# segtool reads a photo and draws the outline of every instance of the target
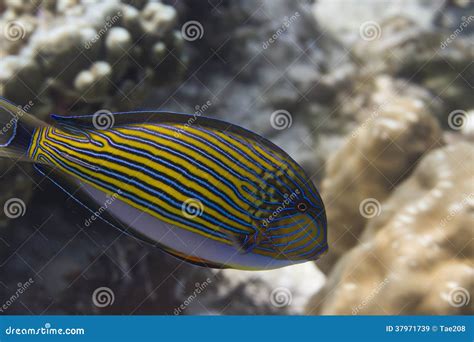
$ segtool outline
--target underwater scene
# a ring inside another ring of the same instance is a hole
[[[474,284],[474,1],[464,0],[234,0],[0,0],[0,315],[472,315]]]

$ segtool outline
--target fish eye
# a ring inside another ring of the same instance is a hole
[[[296,208],[298,211],[303,213],[307,211],[308,210],[308,206],[307,203],[302,201],[302,202],[297,203]]]

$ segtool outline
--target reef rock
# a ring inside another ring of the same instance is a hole
[[[65,114],[90,114],[102,109],[113,111],[135,109],[150,91],[153,85],[171,82],[179,77],[182,63],[177,60],[182,56],[181,37],[174,27],[178,14],[173,7],[153,1],[144,1],[137,7],[116,0],[100,1],[89,0],[79,1],[18,1],[10,0],[0,5],[0,45],[0,96],[20,105],[31,107],[30,113],[44,120],[49,120],[50,113]],[[2,176],[0,187],[9,187],[9,192],[3,191],[0,200],[4,201],[10,196],[28,198],[31,186],[31,181],[21,179],[31,177],[19,171],[19,176]],[[12,170],[12,164],[1,160],[1,170]],[[167,50],[173,50],[173,57],[165,58]],[[31,169],[25,165],[24,170]]]
[[[138,105],[150,91],[151,85],[171,81],[180,74],[181,63],[175,58],[165,58],[165,54],[156,52],[156,45],[160,44],[164,49],[173,50],[176,58],[182,55],[182,39],[174,27],[177,20],[177,11],[171,6],[153,1],[145,1],[139,8],[115,0],[105,1],[47,1],[35,3],[24,1],[7,1],[5,10],[0,16],[0,27],[5,34],[0,37],[0,95],[21,105],[31,100],[36,103],[35,114],[46,119],[52,109],[56,112],[87,114],[101,109],[118,110],[130,109]],[[103,87],[103,78],[107,79],[114,84]],[[107,71],[104,67],[103,61],[110,63]],[[97,86],[96,81],[102,84]]]
[[[342,148],[329,159],[326,168],[326,177],[323,181],[321,191],[325,203],[330,230],[328,230],[330,251],[318,264],[326,273],[341,255],[356,244],[368,219],[379,214],[381,204],[395,187],[408,176],[419,158],[426,152],[442,143],[442,132],[435,118],[431,115],[429,97],[415,86],[406,86],[411,90],[398,91],[396,86],[397,82],[383,76],[375,82],[375,90],[358,113],[360,124],[349,136]]]
[[[383,2],[375,0],[367,0],[356,2],[324,0],[317,1],[313,7],[313,12],[318,25],[343,44],[359,67],[359,73],[369,77],[383,73],[408,79],[425,87],[445,102],[449,112],[456,109],[466,110],[473,107],[472,86],[471,80],[474,79],[474,52],[472,48],[474,40],[472,3],[453,2],[444,0],[430,1],[417,0],[412,1]],[[446,116],[441,116],[440,120],[447,126]],[[335,16],[340,20],[334,21]]]
[[[198,274],[201,281],[191,282],[187,286],[180,289],[179,295],[187,305],[175,309],[175,314],[191,314],[244,315],[267,314],[279,315],[290,314],[303,314],[305,306],[312,293],[317,291],[324,285],[325,277],[311,262],[301,264],[280,269],[256,272],[227,269],[223,270],[210,270],[208,278],[205,282],[207,288],[196,295],[196,288],[202,287],[202,272]]]
[[[368,75],[372,74],[385,73],[396,77],[400,77],[419,84],[444,101],[448,109],[447,113],[455,109],[468,109],[474,106],[474,99],[470,95],[472,91],[472,79],[474,79],[474,67],[472,63],[474,56],[473,44],[474,40],[474,34],[468,34],[467,28],[474,20],[474,16],[463,16],[455,31],[445,29],[429,30],[420,25],[420,21],[411,19],[405,16],[396,16],[384,21],[375,29],[377,36],[373,39],[358,40],[352,49],[353,55],[361,66],[361,72]],[[446,114],[439,117],[441,121],[447,126]]]
[[[429,1],[417,0],[405,0],[393,2],[387,2],[375,0],[367,0],[354,2],[350,2],[342,0],[318,0],[312,9],[318,24],[327,30],[341,42],[349,46],[362,39],[372,39],[379,35],[380,22],[395,16],[402,16],[417,21],[422,28],[430,28],[437,15],[437,11],[443,6],[444,0]],[[333,19],[338,17],[338,21]]]
[[[474,181],[472,174],[474,167],[474,144],[460,143],[432,151],[425,156],[411,176],[397,188],[383,204],[379,217],[370,220],[361,238],[361,243],[345,255],[334,268],[323,290],[316,294],[307,307],[307,314],[386,314],[390,315],[407,314],[474,314],[471,296],[474,291],[474,247],[473,243],[474,211]]]

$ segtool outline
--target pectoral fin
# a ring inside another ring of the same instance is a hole
[[[229,235],[229,236],[233,242],[234,247],[241,253],[244,254],[250,253],[257,246],[269,242],[268,238],[264,234],[257,229],[254,233],[245,235],[242,234],[238,235]]]

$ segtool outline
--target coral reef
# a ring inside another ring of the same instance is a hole
[[[173,30],[177,19],[177,12],[173,7],[152,1],[146,2],[139,8],[116,0],[104,1],[59,1],[33,2],[25,1],[8,1],[0,19],[0,27],[5,34],[0,37],[1,54],[0,67],[0,95],[22,105],[32,100],[35,104],[35,114],[44,119],[53,111],[66,113],[78,112],[83,114],[105,108],[112,110],[133,108],[143,100],[153,84],[173,81],[180,73],[181,64],[175,57],[167,58],[167,51],[174,50],[174,56],[180,56],[182,38],[178,32]]]
[[[442,7],[445,2],[444,0],[426,1],[414,0],[404,0],[393,2],[383,2],[376,0],[367,0],[356,2],[349,2],[342,0],[319,0],[312,6],[317,23],[327,29],[329,33],[335,37],[342,43],[349,47],[360,39],[361,27],[369,30],[370,34],[375,34],[376,24],[387,19],[399,16],[416,21],[422,27],[426,29],[431,28],[434,20],[438,14],[438,10]],[[333,19],[338,17],[338,21]]]
[[[456,109],[468,110],[474,108],[474,99],[470,94],[472,90],[472,79],[474,79],[473,50],[474,33],[470,28],[474,19],[472,15],[472,4],[459,4],[455,2],[437,1],[404,1],[385,3],[375,0],[370,0],[359,3],[348,3],[344,1],[317,1],[313,7],[313,12],[318,24],[345,47],[351,59],[358,67],[354,77],[349,75],[346,86],[355,80],[356,86],[380,74],[386,74],[418,84],[438,97],[446,109],[435,113],[444,127],[448,128],[447,114]],[[337,22],[332,21],[333,16],[340,18]],[[362,81],[357,83],[358,77]],[[340,95],[338,101],[342,100]]]
[[[474,67],[471,62],[474,58],[474,52],[472,45],[474,40],[473,35],[459,35],[452,42],[449,37],[454,33],[444,30],[435,31],[423,28],[418,20],[411,20],[406,17],[397,16],[382,22],[376,30],[379,35],[375,40],[360,39],[354,44],[353,51],[354,58],[361,64],[363,73],[386,73],[397,77],[401,77],[419,84],[439,97],[445,104],[449,111],[461,108],[467,109],[474,107],[474,102],[470,94],[474,77]],[[443,123],[447,127],[446,112],[438,116]],[[464,20],[474,21],[473,17]]]
[[[472,176],[474,165],[474,144],[460,143],[432,151],[424,157],[412,175],[396,189],[384,203],[379,217],[375,217],[369,221],[358,246],[347,253],[334,268],[323,290],[314,296],[307,308],[309,314],[474,314],[470,296],[474,289],[474,281],[472,228],[474,224],[474,182]]]
[[[213,115],[245,127],[272,139],[300,162],[316,181],[320,179],[322,171],[321,165],[327,157],[326,151],[331,150],[338,141],[328,137],[320,137],[319,132],[329,131],[333,134],[339,133],[344,124],[343,120],[326,120],[330,110],[329,104],[336,93],[337,87],[321,79],[334,61],[342,62],[348,59],[340,49],[316,27],[308,3],[280,0],[264,0],[257,7],[254,1],[245,0],[240,2],[224,1],[216,10],[210,3],[206,4],[190,1],[183,1],[179,9],[185,16],[183,20],[196,20],[202,24],[202,38],[189,44],[191,60],[189,72],[194,76],[180,85],[180,91],[173,95],[174,101],[169,101],[168,106],[179,111],[194,111],[194,107],[210,101],[213,105],[202,115]],[[271,120],[272,113],[283,113],[289,118],[284,126],[275,128]],[[295,44],[304,46],[304,52],[295,48]],[[316,45],[313,37],[320,37]]]
[[[318,264],[326,273],[338,258],[357,243],[361,233],[371,213],[366,213],[365,205],[373,204],[377,207],[397,185],[407,177],[419,158],[427,151],[440,145],[442,140],[442,132],[437,122],[433,117],[429,106],[431,98],[417,87],[413,85],[406,86],[402,81],[393,80],[387,77],[380,77],[376,79],[373,91],[365,101],[365,105],[356,113],[361,123],[349,136],[342,148],[330,157],[326,166],[326,177],[323,181],[321,191],[326,204],[327,217],[330,225],[329,238],[330,251]]]
[[[267,314],[281,315],[286,314],[303,314],[308,297],[320,290],[325,280],[324,275],[311,263],[306,263],[280,269],[261,272],[250,272],[227,269],[218,271],[212,270],[209,278],[213,284],[199,296],[198,300],[194,301],[183,310],[183,314],[216,314],[220,315],[237,314],[244,315]],[[180,292],[183,299],[193,292],[194,282],[192,287]]]
[[[33,277],[34,285],[8,310],[8,314],[218,314],[471,314],[472,302],[464,299],[473,293],[472,237],[472,172],[474,125],[472,82],[474,78],[472,2],[405,0],[399,2],[322,0],[314,1],[254,0],[188,1],[122,0],[54,0],[48,1],[0,0],[0,95],[18,103],[27,111],[47,120],[50,113],[88,114],[104,108],[111,111],[149,107],[213,116],[232,122],[268,137],[299,162],[321,191],[327,209],[330,252],[318,261],[267,272],[250,272],[204,269],[185,263],[127,237],[99,221],[85,228],[84,221],[89,213],[45,180],[33,184],[28,167],[0,159],[0,206],[9,198],[16,197],[26,202],[26,216],[7,220],[0,210],[0,297],[10,297],[18,283]],[[103,308],[94,304],[93,292],[105,286],[113,293],[114,303]],[[280,127],[272,118],[278,116],[285,119]],[[184,29],[194,23],[194,32]]]
[[[173,29],[177,20],[177,13],[173,7],[152,1],[144,1],[137,7],[116,0],[100,1],[22,1],[8,0],[0,9],[0,83],[0,96],[16,103],[43,120],[48,120],[51,113],[70,114],[89,114],[101,109],[113,111],[119,110],[136,109],[150,91],[152,86],[172,82],[180,76],[182,65],[177,58],[181,56],[182,37]],[[31,190],[30,173],[14,172],[19,176],[3,175],[0,182],[3,189],[9,183],[9,191],[2,191],[0,198],[1,205],[12,196],[29,198]],[[16,170],[9,162],[1,160],[2,174]],[[21,166],[23,170],[30,170],[29,166]],[[175,58],[167,55],[172,50]]]

